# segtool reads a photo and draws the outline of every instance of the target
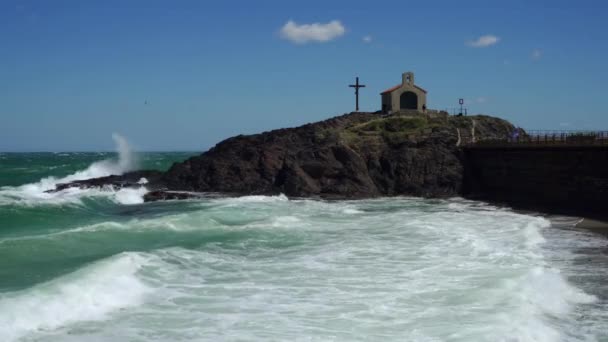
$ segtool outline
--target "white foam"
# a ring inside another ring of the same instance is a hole
[[[351,215],[365,213],[362,211],[357,209],[351,208],[345,208],[342,212],[345,214]]]
[[[88,168],[62,178],[49,177],[41,179],[40,181],[15,187],[8,186],[0,188],[0,205],[17,204],[27,205],[50,204],[78,203],[81,197],[92,196],[112,196],[116,193],[113,191],[100,191],[97,189],[88,189],[82,190],[77,188],[73,188],[54,193],[46,193],[45,191],[54,189],[57,184],[66,183],[75,181],[121,174],[136,169],[137,161],[129,146],[125,138],[117,134],[113,134],[112,137],[116,145],[116,149],[119,155],[118,160],[104,160],[92,163]],[[117,201],[131,204],[142,202],[122,193]]]
[[[149,191],[145,187],[141,187],[136,189],[129,188],[125,188],[121,189],[115,193],[114,197],[116,201],[122,204],[128,205],[137,204],[143,203],[144,201],[143,196]]]
[[[229,199],[229,201],[238,203],[241,202],[283,202],[288,201],[288,197],[283,194],[279,194],[281,195],[271,196],[257,195],[247,196],[243,196]]]
[[[520,214],[474,202],[467,206],[449,206],[453,201],[429,202],[421,199],[401,198],[348,201],[287,200],[279,196],[249,196],[244,198],[225,198],[200,201],[201,210],[116,222],[99,223],[69,231],[130,230],[166,230],[179,241],[200,239],[200,246],[194,249],[175,247],[143,254],[150,266],[133,275],[155,289],[142,305],[129,309],[124,315],[107,313],[102,321],[72,326],[41,336],[51,340],[88,340],[137,339],[144,335],[147,340],[282,340],[303,338],[313,340],[356,340],[362,336],[375,340],[543,341],[584,340],[586,325],[605,326],[601,318],[584,319],[580,313],[589,314],[586,305],[597,300],[568,281],[573,272],[581,272],[581,266],[573,267],[546,253],[554,250],[561,257],[572,248],[554,244],[555,231],[547,229],[549,222],[544,218]],[[193,234],[194,230],[211,231],[212,240]],[[20,298],[38,297],[37,291],[21,293]],[[364,215],[345,214],[350,209],[362,211]],[[1,308],[20,307],[15,302]],[[234,230],[250,230],[242,235]],[[199,322],[191,330],[191,322]]]
[[[579,304],[588,304],[596,301],[596,297],[585,293],[579,289],[569,284],[559,270],[540,267],[534,267],[527,275],[524,282],[525,285],[523,293],[527,298],[528,301],[532,303],[546,314],[559,316],[569,313],[574,305]]]
[[[75,272],[19,292],[6,294],[0,297],[0,341],[12,341],[34,332],[53,330],[75,322],[84,321],[103,320],[114,311],[141,304],[152,289],[138,278],[137,273],[147,262],[149,257],[142,253],[123,253],[102,261],[97,262]]]
[[[545,218],[537,217],[532,221],[527,224],[523,231],[526,238],[526,244],[531,247],[547,242],[544,238],[541,233],[541,229],[547,228],[551,226],[551,222]]]
[[[553,342],[562,341],[564,336],[558,327],[552,323],[552,319],[566,319],[573,311],[576,305],[594,303],[597,298],[584,292],[568,283],[565,277],[556,269],[543,267],[535,267],[519,279],[510,281],[504,289],[511,299],[512,312],[501,315],[503,323],[499,324],[498,331],[492,332],[493,337],[498,333],[513,338],[517,341],[532,341]]]
[[[281,216],[274,218],[271,223],[271,226],[277,228],[289,228],[296,227],[300,225],[301,221],[298,217],[292,216]]]

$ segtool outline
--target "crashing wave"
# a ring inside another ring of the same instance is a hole
[[[115,142],[118,159],[110,159],[94,162],[87,168],[62,178],[50,177],[44,178],[37,182],[14,187],[8,186],[0,188],[0,205],[19,204],[23,205],[56,204],[79,202],[81,197],[94,196],[109,196],[118,203],[125,204],[143,203],[143,196],[146,192],[145,188],[139,189],[123,189],[116,191],[109,189],[79,189],[75,188],[67,189],[53,193],[45,192],[54,189],[59,184],[114,175],[121,175],[137,168],[137,159],[126,139],[117,133],[111,136]]]
[[[140,269],[145,266],[149,258],[145,253],[123,253],[98,262],[75,272],[19,292],[0,296],[0,335],[6,341],[16,340],[33,331],[42,331],[55,329],[70,323],[86,320],[99,320],[105,318],[111,312],[140,304],[151,290],[137,275]]]

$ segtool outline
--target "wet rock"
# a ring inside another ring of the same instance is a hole
[[[168,200],[180,200],[198,198],[205,197],[200,194],[189,192],[185,192],[162,190],[156,190],[146,193],[144,196],[144,201],[147,202],[159,201]]]
[[[129,172],[122,175],[112,175],[104,177],[74,181],[73,182],[57,184],[55,189],[48,190],[45,192],[50,193],[56,192],[72,188],[77,188],[82,189],[110,187],[115,190],[129,187],[132,188],[138,188],[143,186],[152,187],[156,187],[160,186],[160,179],[163,173],[159,171],[151,170],[139,171]]]

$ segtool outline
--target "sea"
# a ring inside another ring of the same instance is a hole
[[[121,173],[137,169],[165,169],[195,153],[134,153],[119,136],[117,153],[0,153],[0,341],[443,341],[608,341],[608,242],[606,236],[574,227],[581,219],[521,212],[461,198],[433,199],[401,197],[332,201],[278,196],[210,197],[193,200],[142,203],[146,189],[70,189],[56,193],[44,193],[57,183]]]

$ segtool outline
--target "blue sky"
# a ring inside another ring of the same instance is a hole
[[[608,5],[600,1],[379,1],[122,1],[51,1],[1,0],[0,5],[0,151],[112,150],[111,134],[118,131],[140,150],[204,150],[232,135],[253,133],[315,121],[354,110],[354,94],[348,86],[357,75],[367,87],[361,90],[361,110],[377,110],[380,106],[380,91],[399,83],[402,71],[415,71],[417,84],[428,90],[429,108],[443,109],[457,107],[458,98],[465,98],[470,112],[497,115],[527,129],[608,129],[608,116],[605,108],[608,50]]]

